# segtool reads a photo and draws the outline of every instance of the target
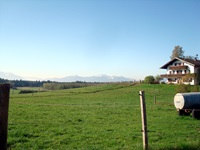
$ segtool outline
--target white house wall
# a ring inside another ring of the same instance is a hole
[[[182,83],[186,84],[194,85],[195,82],[193,78],[191,82],[184,82]]]
[[[195,73],[194,66],[193,66],[186,64],[184,65],[187,65],[190,71],[190,73]]]
[[[183,62],[178,60],[173,63],[171,64],[173,65],[168,66],[167,70],[167,74],[170,74],[170,72],[173,74],[177,74],[177,71],[172,72],[174,71],[172,70],[170,70],[169,67],[174,66],[176,65],[174,64],[181,63],[181,65],[189,66],[188,67],[186,74],[187,73],[197,73],[197,70],[194,68],[195,67],[185,62]],[[184,82],[184,84],[189,84],[193,85],[197,82],[193,80],[195,79],[192,80],[192,81],[188,83],[189,82]],[[177,84],[177,79],[174,83],[173,81],[172,83]],[[182,74],[185,74],[184,70],[182,70]]]
[[[190,70],[190,73],[197,73],[197,71],[193,68],[195,67],[187,63],[184,63],[184,65],[189,67],[188,68],[187,70]],[[184,62],[179,61],[175,61],[172,65],[168,66],[167,70],[167,74],[170,74],[170,71],[173,71],[169,69],[169,67],[174,66],[175,66],[176,63],[182,63]],[[177,74],[176,70],[174,74]],[[184,72],[183,73],[184,75]]]

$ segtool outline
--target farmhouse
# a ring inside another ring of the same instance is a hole
[[[159,68],[162,69],[166,69],[168,73],[160,75],[162,77],[160,78],[165,78],[167,79],[167,83],[179,84],[180,83],[194,85],[199,85],[200,81],[200,60],[196,59],[198,58],[192,59],[188,59],[175,57],[175,58],[170,61],[161,67]]]

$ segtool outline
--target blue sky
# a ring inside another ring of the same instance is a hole
[[[149,75],[156,75],[165,73],[165,70],[158,69],[163,65],[170,60],[171,53],[175,46],[179,45],[183,47],[186,55],[194,56],[200,52],[200,0],[16,0],[1,0],[0,5],[0,71],[5,72],[11,72],[18,75],[26,77],[38,77],[42,78],[55,77],[61,77],[73,75],[88,76],[103,74],[112,75],[123,76],[139,80]]]

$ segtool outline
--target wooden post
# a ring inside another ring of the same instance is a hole
[[[8,113],[9,99],[10,85],[8,84],[0,84],[0,150],[6,150],[7,148],[7,138],[8,122]]]
[[[143,149],[146,150],[148,149],[148,142],[147,127],[147,122],[146,111],[145,96],[145,92],[143,91],[139,91],[140,98],[141,110],[142,127],[143,142]]]

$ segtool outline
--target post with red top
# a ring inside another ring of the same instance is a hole
[[[8,113],[9,101],[10,85],[11,84],[0,84],[0,150],[7,150],[7,140],[8,124]]]
[[[143,143],[143,149],[146,150],[148,149],[148,136],[147,131],[148,133],[147,128],[147,122],[146,111],[145,96],[145,92],[143,91],[139,91],[140,98],[141,112],[142,126]]]

